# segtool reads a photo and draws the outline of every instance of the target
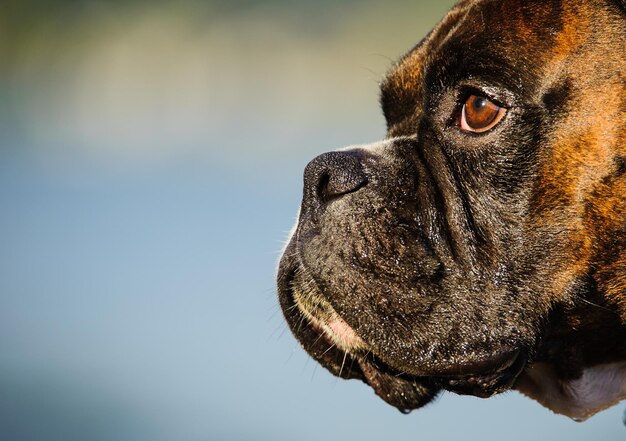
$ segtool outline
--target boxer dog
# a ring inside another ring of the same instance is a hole
[[[309,163],[304,172],[304,193],[298,221],[281,258],[277,279],[280,304],[290,328],[308,353],[336,376],[364,380],[385,401],[405,412],[429,403],[441,390],[486,397],[514,388],[558,413],[582,420],[626,398],[626,6],[621,0],[463,0],[417,45],[396,64],[381,84],[381,104],[388,128],[384,141],[322,154]]]

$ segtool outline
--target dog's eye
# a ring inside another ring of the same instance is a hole
[[[462,131],[474,133],[482,133],[487,131],[494,127],[502,118],[506,112],[506,108],[501,107],[484,97],[476,95],[470,95],[462,107],[460,122],[460,127]]]

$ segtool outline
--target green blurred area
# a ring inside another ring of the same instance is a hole
[[[72,0],[6,0],[0,6],[0,54],[4,62],[0,64],[0,69],[5,68],[25,49],[24,45],[34,35],[47,31],[46,35],[51,38],[50,44],[57,43],[61,46],[80,43],[72,40],[88,32],[89,27],[110,15],[122,24],[147,11],[160,11],[173,16],[180,15],[192,18],[190,25],[208,25],[237,16],[254,14],[303,34],[322,36],[328,32],[340,32],[341,22],[353,15],[362,15],[363,11],[373,10],[382,11],[398,11],[397,16],[417,19],[416,28],[421,29],[423,25],[436,19],[454,3],[448,0],[440,2],[399,0],[383,4],[370,0],[348,0],[340,2],[328,0],[296,0],[292,1],[278,0],[213,0],[204,2],[188,0],[177,1],[165,0],[120,0],[98,1]],[[382,12],[380,22],[382,34],[390,29],[390,17]],[[398,30],[405,23],[395,23],[394,29]]]
[[[240,157],[271,159],[309,155],[348,143],[371,141],[383,137],[384,125],[378,106],[378,82],[396,59],[420,40],[453,3],[448,0],[443,2],[398,0],[393,2],[248,0],[199,2],[195,1],[9,1],[0,5],[0,154],[19,151],[47,163],[84,158],[88,161],[149,164],[183,156],[241,168]],[[316,136],[323,132],[328,138],[321,148]],[[343,137],[340,133],[356,133],[358,137]]]

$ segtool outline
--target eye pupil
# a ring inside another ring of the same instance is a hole
[[[472,100],[472,105],[475,109],[479,110],[487,105],[487,101],[485,98],[481,97],[475,97],[473,101]]]

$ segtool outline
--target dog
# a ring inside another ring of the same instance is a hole
[[[626,4],[619,0],[461,0],[423,40],[396,63],[381,83],[380,101],[388,129],[384,141],[324,153],[311,161],[304,170],[304,193],[297,223],[281,256],[277,277],[279,301],[288,325],[307,352],[336,376],[363,380],[385,401],[405,413],[427,404],[443,390],[484,397],[515,389],[553,411],[581,421],[626,398]]]

